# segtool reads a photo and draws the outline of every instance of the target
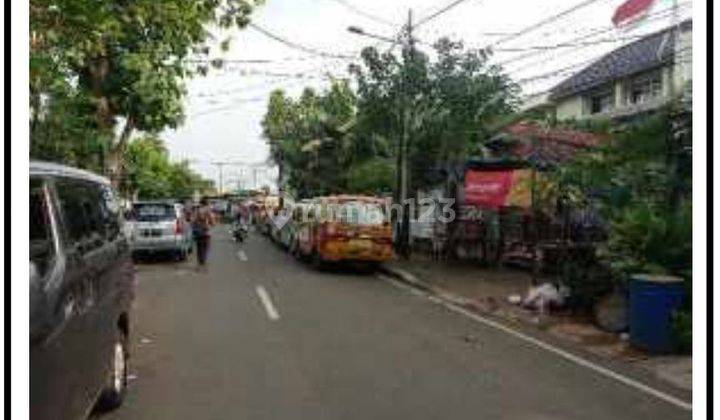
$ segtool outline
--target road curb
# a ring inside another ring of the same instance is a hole
[[[467,308],[473,308],[473,300],[465,297],[459,296],[432,285],[428,282],[419,278],[413,274],[405,270],[395,267],[391,267],[381,266],[380,270],[382,273],[390,276],[397,280],[415,288],[426,292],[449,303],[452,303]]]
[[[399,268],[382,265],[380,268],[381,272],[409,285],[428,292],[435,292],[431,285],[427,282],[420,279],[411,273]]]

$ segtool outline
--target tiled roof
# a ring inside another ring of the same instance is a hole
[[[669,36],[675,27],[671,27],[652,34],[619,48],[607,54],[598,60],[559,84],[552,91],[551,98],[556,99],[573,95],[599,86],[610,81],[626,76],[655,68],[672,61],[675,37]],[[692,20],[686,20],[680,24],[682,31],[692,26]]]
[[[531,121],[516,123],[504,129],[505,135],[511,138],[510,147],[506,150],[512,157],[533,162],[542,165],[554,165],[566,162],[571,159],[581,151],[588,148],[600,145],[607,140],[607,136],[575,130],[559,128],[545,128]]]

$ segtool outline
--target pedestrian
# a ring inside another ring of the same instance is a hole
[[[210,244],[210,228],[213,224],[213,218],[206,198],[203,198],[198,206],[193,213],[192,224],[193,237],[196,244],[197,262],[197,269],[206,269],[206,262]]]

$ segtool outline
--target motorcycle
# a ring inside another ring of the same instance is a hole
[[[244,241],[247,237],[249,232],[249,227],[245,224],[236,222],[233,226],[231,233],[235,241],[240,243]]]

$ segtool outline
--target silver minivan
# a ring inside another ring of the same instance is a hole
[[[29,247],[30,255],[29,304],[30,418],[34,420],[83,419],[95,408],[110,409],[121,404],[126,393],[131,322],[131,309],[135,291],[135,275],[116,195],[107,179],[85,171],[52,163],[32,161],[30,165],[29,180]]]
[[[183,205],[169,201],[141,201],[133,204],[132,208],[127,217],[131,248],[134,255],[141,253],[152,253],[167,252],[172,253],[178,260],[186,260],[193,247],[192,229],[185,213]]]

